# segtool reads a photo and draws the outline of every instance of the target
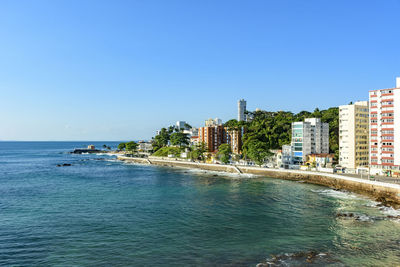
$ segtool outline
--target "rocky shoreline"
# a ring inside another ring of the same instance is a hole
[[[144,158],[136,158],[132,157],[118,156],[119,160],[136,163],[170,167],[180,167],[194,169],[198,169],[231,173],[244,174],[251,174],[281,179],[303,182],[320,185],[339,190],[345,190],[367,196],[381,203],[385,206],[389,206],[395,208],[400,208],[400,185],[374,181],[364,180],[357,178],[347,177],[335,174],[313,172],[309,171],[274,169],[265,168],[233,165],[209,164],[185,161],[166,159],[154,157]]]

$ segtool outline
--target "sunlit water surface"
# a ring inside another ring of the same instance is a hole
[[[321,255],[312,260],[315,266],[327,265],[338,266],[392,266],[400,263],[400,225],[398,221],[384,218],[388,214],[399,214],[394,209],[379,210],[373,201],[363,197],[314,185],[262,177],[229,175],[217,173],[121,163],[109,155],[74,155],[66,153],[76,147],[82,147],[91,143],[49,142],[0,142],[0,265],[21,266],[190,266],[254,266],[258,263],[273,259],[270,254],[282,256],[281,264],[306,264],[305,260],[292,258],[290,253],[315,251]],[[336,213],[352,212],[361,216],[361,220],[337,218]],[[61,167],[55,165],[69,162],[73,166]],[[115,147],[116,143],[104,142]],[[94,142],[97,147],[104,144]]]

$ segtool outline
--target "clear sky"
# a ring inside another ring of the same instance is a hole
[[[322,109],[359,100],[367,100],[369,90],[394,87],[396,76],[400,76],[400,0],[351,1],[245,0],[172,0],[80,1],[0,0],[0,140],[125,140],[150,139],[158,128],[171,124],[178,120],[185,120],[194,126],[202,126],[206,118],[219,117],[225,121],[237,117],[237,99],[246,98],[249,111],[258,108],[271,111],[282,110],[294,111]]]

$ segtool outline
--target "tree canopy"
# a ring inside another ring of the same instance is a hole
[[[230,157],[231,152],[232,154],[231,146],[228,144],[221,144],[218,149],[218,151],[217,155],[221,162],[225,163],[225,164],[229,163]]]
[[[266,143],[262,141],[254,139],[247,143],[246,152],[246,156],[255,162],[256,164],[261,166],[265,161],[266,158],[272,154],[269,150]]]
[[[208,151],[207,150],[206,146],[204,142],[202,142],[191,148],[191,152],[189,153],[189,157],[193,160],[205,160],[204,153]]]
[[[180,147],[184,147],[189,145],[189,139],[188,135],[182,132],[175,132],[170,135],[170,140],[172,145],[178,146]]]
[[[126,144],[127,143],[123,142],[119,144],[117,148],[117,149],[121,151],[124,150],[125,150],[126,146]]]
[[[167,146],[170,139],[170,131],[165,128],[162,128],[159,133],[159,134],[154,137],[153,140],[152,147],[153,145],[153,151],[156,151],[163,147]]]
[[[135,151],[138,146],[138,144],[136,142],[132,141],[129,142],[125,144],[127,145],[125,147],[127,151],[131,151],[131,152]]]
[[[322,123],[323,122],[329,123],[329,132],[330,152],[335,153],[337,156],[339,147],[338,142],[339,121],[338,116],[339,111],[337,107],[333,107],[326,110],[319,110],[317,107],[314,112],[302,111],[296,114],[290,112],[280,111],[276,112],[260,111],[252,112],[253,120],[245,124],[245,133],[243,137],[243,154],[250,158],[249,153],[254,150],[255,147],[263,147],[257,141],[265,144],[264,150],[268,151],[271,149],[279,149],[283,145],[291,143],[291,122],[302,121],[306,118],[321,118]],[[234,125],[235,120],[231,120],[225,124]]]

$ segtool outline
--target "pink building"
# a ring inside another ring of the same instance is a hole
[[[370,154],[369,164],[371,168],[387,170],[400,170],[400,78],[396,78],[396,88],[373,90],[369,92],[370,114]]]

